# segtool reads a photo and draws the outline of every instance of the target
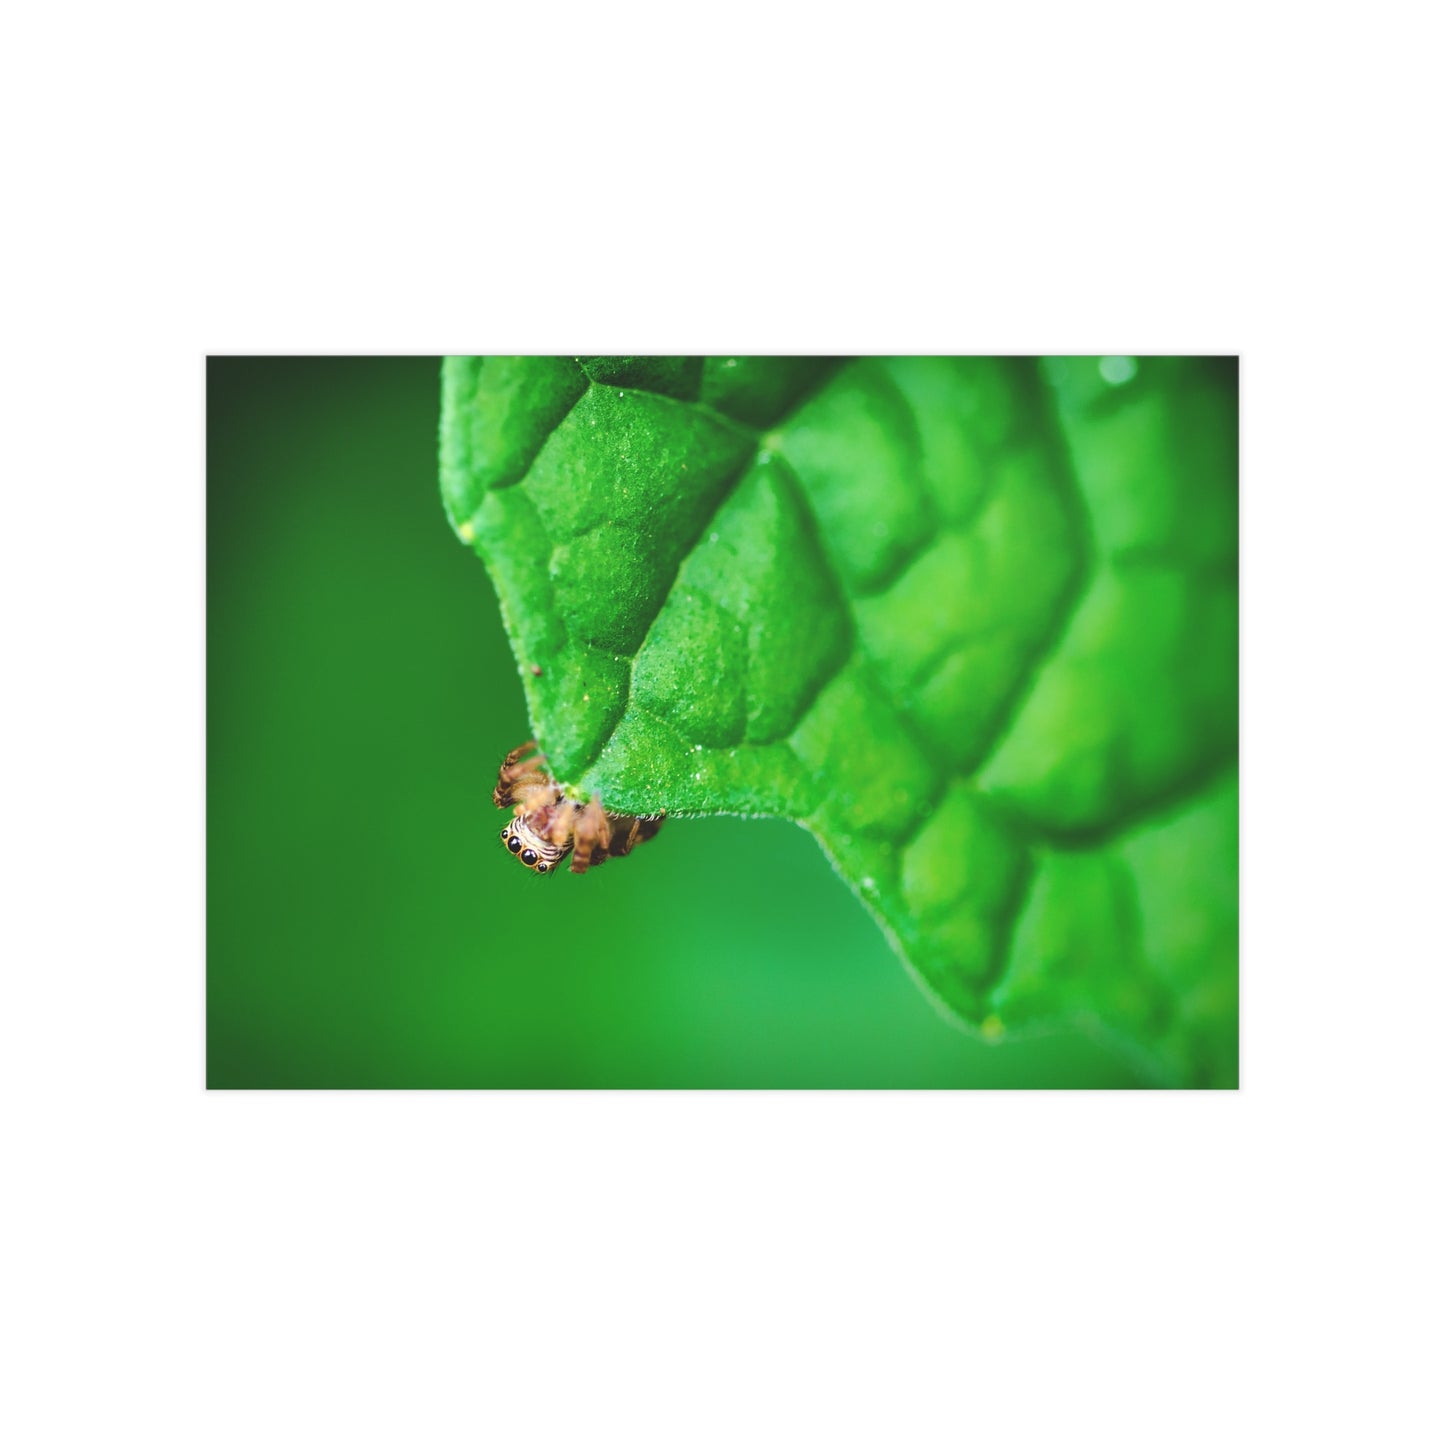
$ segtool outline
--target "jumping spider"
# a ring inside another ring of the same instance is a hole
[[[508,754],[500,768],[492,800],[498,808],[513,807],[514,816],[501,832],[501,841],[528,868],[541,875],[553,871],[569,853],[573,854],[570,871],[580,874],[612,857],[621,857],[657,833],[666,817],[661,813],[638,816],[606,811],[597,797],[584,804],[568,797],[547,768],[534,740],[530,740]]]

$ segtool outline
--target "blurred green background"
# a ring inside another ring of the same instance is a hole
[[[208,362],[207,1067],[210,1087],[1128,1087],[1140,1082],[1109,1050],[1081,1035],[982,1044],[942,1021],[810,837],[791,822],[671,819],[660,836],[623,863],[579,877],[536,878],[502,852],[490,793],[501,756],[529,735],[521,686],[485,569],[449,532],[436,489],[439,364],[435,358],[213,358]]]

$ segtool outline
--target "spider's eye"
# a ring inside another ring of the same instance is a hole
[[[536,864],[538,857],[537,853],[530,848],[521,854],[521,859],[526,866],[531,867]]]
[[[548,865],[545,863],[538,863],[535,871],[539,874],[545,874],[548,870]]]
[[[516,853],[522,848],[521,840],[514,836],[507,836],[507,845],[512,852]]]

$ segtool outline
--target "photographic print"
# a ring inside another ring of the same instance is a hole
[[[214,1088],[1232,1088],[1238,1085],[1238,364],[1233,357],[212,357],[208,363],[208,1084]]]

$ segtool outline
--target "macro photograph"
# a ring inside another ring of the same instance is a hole
[[[1239,1082],[1239,388],[1234,356],[536,357],[210,357],[207,362],[206,1075],[212,1089],[1237,1089]]]
[[[1415,11],[1300,21],[1287,6],[1181,16],[1149,6],[917,7],[907,13],[443,6],[399,14],[289,5],[244,16],[21,11],[13,83],[15,285],[8,443],[11,883],[4,915],[12,1258],[1,1273],[14,1327],[0,1439],[92,1443],[139,1427],[155,1444],[799,1445],[1123,1445],[1445,1439],[1432,1323],[1445,1198],[1430,1162],[1438,1078],[1442,760],[1436,636],[1445,601],[1436,485],[1437,56]]]

